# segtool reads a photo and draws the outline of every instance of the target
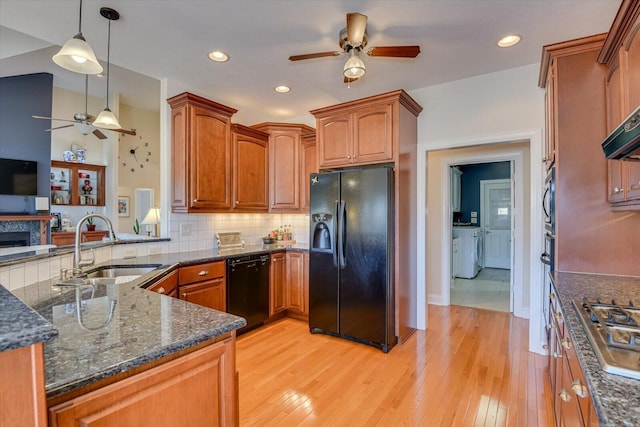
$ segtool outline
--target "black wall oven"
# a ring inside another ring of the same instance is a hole
[[[544,228],[545,236],[544,240],[545,244],[545,249],[540,258],[542,263],[549,268],[545,268],[545,280],[547,275],[554,272],[555,266],[555,167],[552,167],[549,172],[545,180],[543,199]]]

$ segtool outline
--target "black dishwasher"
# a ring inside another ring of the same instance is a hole
[[[227,312],[246,318],[247,326],[238,330],[237,335],[242,334],[262,325],[269,315],[269,278],[270,254],[256,254],[239,256],[227,259]]]

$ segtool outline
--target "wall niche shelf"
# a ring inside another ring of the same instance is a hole
[[[82,206],[105,206],[105,186],[104,182],[105,166],[80,163],[75,163],[59,161],[52,161],[50,181],[51,185],[51,205]]]

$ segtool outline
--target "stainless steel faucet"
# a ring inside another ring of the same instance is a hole
[[[81,274],[81,269],[83,266],[92,265],[95,261],[95,257],[92,248],[90,252],[91,257],[87,259],[82,259],[81,253],[82,227],[83,223],[90,218],[95,217],[102,219],[107,225],[111,240],[116,241],[118,240],[115,234],[111,220],[106,216],[102,214],[91,213],[81,218],[78,222],[76,227],[75,242],[75,246],[73,264],[74,271],[73,272],[73,277],[77,274]]]

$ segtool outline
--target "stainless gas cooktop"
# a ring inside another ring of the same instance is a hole
[[[625,306],[613,300],[609,302],[589,301],[586,298],[582,300],[576,299],[573,303],[598,358],[600,364],[604,371],[640,380],[640,307],[635,306],[630,300]]]

